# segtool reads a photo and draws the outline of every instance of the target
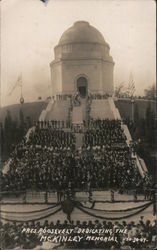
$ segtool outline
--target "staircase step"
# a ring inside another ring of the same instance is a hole
[[[72,123],[75,124],[83,124],[83,121],[86,121],[86,100],[85,98],[81,98],[80,103],[80,105],[78,106],[73,106],[72,115]]]
[[[114,115],[111,109],[108,99],[102,99],[100,100],[93,100],[91,104],[91,117],[95,119],[114,119]]]
[[[76,142],[75,146],[76,144],[76,149],[81,148],[82,148],[83,142],[83,133],[75,133]]]
[[[72,112],[72,123],[75,124],[82,124],[83,122],[83,118],[82,107],[80,106],[74,106]]]
[[[68,120],[69,110],[70,104],[68,100],[64,101],[66,100],[62,100],[58,101],[55,101],[54,105],[53,105],[51,110],[48,113],[46,117],[46,120],[58,120],[63,121],[64,119],[64,121]]]

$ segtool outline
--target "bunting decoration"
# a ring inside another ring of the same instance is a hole
[[[108,220],[117,220],[124,219],[137,215],[139,213],[140,213],[146,209],[151,205],[152,205],[152,202],[149,202],[145,204],[140,206],[127,209],[123,210],[103,210],[87,208],[83,206],[75,206],[82,212],[99,219]]]
[[[23,212],[16,214],[11,211],[1,211],[1,220],[12,222],[18,222],[20,223],[32,221],[37,221],[48,218],[49,217],[56,214],[57,213],[62,210],[62,209],[61,205],[58,204],[52,207],[36,211],[27,212]]]
[[[97,209],[86,207],[79,202],[75,201],[66,200],[63,202],[54,204],[54,205],[43,209],[31,211],[25,211],[20,212],[10,211],[5,211],[1,210],[1,219],[6,221],[13,222],[20,222],[38,221],[42,219],[44,219],[56,214],[60,211],[61,211],[66,214],[67,214],[67,218],[70,222],[71,218],[70,217],[72,212],[74,208],[76,208],[85,214],[86,214],[95,218],[106,220],[116,220],[125,219],[136,215],[140,213],[149,207],[153,203],[152,201],[144,203],[142,205],[130,208],[117,210],[105,210]]]

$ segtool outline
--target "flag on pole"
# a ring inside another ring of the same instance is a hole
[[[18,77],[18,78],[15,84],[12,88],[8,95],[9,96],[13,93],[16,88],[17,87],[21,87],[22,89],[22,75],[21,75],[19,76]]]

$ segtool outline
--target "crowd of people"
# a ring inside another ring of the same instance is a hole
[[[90,126],[84,134],[84,141],[81,149],[76,149],[76,141],[74,134],[71,132],[64,132],[63,130],[55,129],[47,123],[45,125],[37,123],[35,130],[30,134],[28,142],[24,138],[21,143],[17,145],[11,155],[11,161],[9,167],[9,169],[6,174],[1,174],[1,191],[13,191],[33,189],[38,190],[65,190],[71,187],[71,189],[84,190],[90,191],[93,189],[101,190],[111,188],[115,188],[121,191],[131,189],[143,189],[145,184],[145,179],[142,179],[134,161],[132,158],[130,149],[125,142],[125,136],[121,128],[119,120],[94,120],[95,121],[90,120]],[[151,186],[151,180],[148,176],[147,181],[147,188]]]
[[[125,143],[126,141],[126,137],[122,128],[121,127],[121,121],[119,120],[113,120],[103,119],[105,120],[95,119],[97,120],[90,119],[88,127],[89,127],[85,135],[85,142],[86,146],[90,146],[90,147],[95,145],[100,146],[106,145],[107,146],[111,146],[116,143],[119,144]]]
[[[71,126],[70,122],[68,120],[64,121],[66,120],[50,120],[52,121],[46,120],[44,121],[40,120],[42,121],[38,121],[34,123],[34,125],[37,129],[41,128],[39,129],[46,129],[44,128],[52,129],[56,130],[57,129],[61,129],[59,130],[64,129],[72,127]]]
[[[92,154],[94,157],[94,161],[93,159],[95,169],[92,169],[92,171],[98,173],[97,177],[98,177],[99,186],[102,188],[111,186],[118,188],[122,191],[124,189],[126,190],[130,188],[134,189],[142,189],[144,184],[146,180],[141,178],[139,171],[136,166],[136,164],[132,157],[132,150],[126,143],[126,138],[123,130],[121,127],[121,120],[102,120],[96,119],[98,120],[90,120],[89,127],[85,134],[84,140],[83,151],[90,156],[89,158],[90,160]],[[147,188],[151,186],[151,181],[150,176],[147,180]],[[95,182],[93,177],[91,183]],[[103,186],[105,182],[106,186]]]
[[[108,99],[106,98],[113,96],[107,93],[102,94],[100,93],[88,93],[88,98],[91,99],[95,99],[93,100],[98,99]],[[56,101],[60,100],[58,101],[63,100],[72,99],[72,95],[70,94],[57,94],[56,96],[52,96],[52,100],[56,100],[54,99],[58,100]],[[79,94],[78,90],[75,95],[75,96]]]
[[[37,126],[35,130],[30,136],[28,142],[24,139],[21,143],[17,145],[11,155],[11,163],[10,161],[9,169],[6,174],[1,176],[1,190],[9,191],[11,190],[13,191],[31,189],[38,189],[43,190],[48,188],[57,189],[68,179],[71,174],[70,172],[73,166],[72,159],[71,155],[74,150],[75,146],[75,139],[73,134],[69,132],[65,132],[61,130],[53,130],[49,128],[41,129]]]
[[[59,130],[51,129],[51,127],[47,127],[46,129],[40,129],[40,127],[36,127],[35,131],[31,133],[30,137],[29,138],[29,145],[38,145],[43,146],[41,147],[47,146],[51,147],[51,150],[55,148],[58,148],[62,150],[63,148],[67,149],[71,149],[72,152],[75,148],[75,139],[74,135],[70,132],[64,132],[63,130]]]
[[[88,97],[89,95],[89,99],[93,100],[93,99],[95,100],[98,99],[96,100],[100,99],[98,100],[103,99],[108,99],[106,98],[113,96],[107,93],[102,94],[98,93],[89,93]]]
[[[61,196],[65,194],[71,194],[75,199],[75,191],[87,191],[91,194],[93,190],[99,190],[110,189],[112,193],[111,196],[112,203],[114,200],[114,190],[118,190],[122,193],[130,189],[139,190],[145,194],[145,199],[151,199],[151,195],[147,192],[151,188],[152,182],[148,173],[145,174],[144,178],[141,177],[132,154],[132,149],[127,145],[125,135],[119,120],[94,120],[90,119],[89,123],[83,135],[83,144],[81,148],[77,148],[75,134],[71,132],[64,130],[64,125],[61,121],[56,123],[55,121],[48,122],[36,122],[35,128],[29,136],[28,140],[25,138],[15,147],[11,155],[9,167],[8,171],[4,175],[1,171],[1,191],[9,191],[13,192],[20,191],[34,190],[38,191],[55,190],[59,196],[57,201],[61,201]],[[28,233],[22,228],[33,228],[38,229],[42,228],[59,229],[71,228],[75,230],[76,228],[87,229],[108,229],[112,231],[113,238],[117,237],[117,241],[107,240],[86,240],[86,236],[94,236],[90,232],[82,234],[82,240],[79,242],[62,242],[57,245],[62,246],[62,245],[74,248],[88,248],[127,249],[137,249],[152,246],[156,238],[156,231],[157,221],[152,222],[148,221],[145,222],[141,216],[141,220],[136,222],[128,222],[124,221],[120,222],[102,221],[95,220],[94,222],[66,221],[62,224],[59,220],[55,223],[46,221],[42,224],[41,222],[11,223],[1,223],[1,246],[5,249],[12,249],[16,248],[23,249],[34,249],[40,246],[42,250],[43,243],[40,239],[39,234],[32,233]],[[122,230],[126,229],[126,233],[115,232],[117,228]],[[100,235],[108,238],[111,234]],[[73,230],[72,237],[76,235]],[[95,236],[100,237],[97,233]]]
[[[114,221],[116,222],[108,221],[101,221],[97,220],[93,221],[85,221],[81,222],[77,220],[76,222],[72,221],[71,222],[65,221],[62,223],[58,220],[56,223],[46,220],[42,223],[40,221],[36,222],[16,223],[17,222],[9,223],[4,223],[0,222],[0,230],[1,232],[0,237],[1,245],[2,249],[35,249],[40,247],[40,249],[44,249],[44,239],[48,240],[43,236],[51,236],[51,240],[55,234],[48,234],[49,230],[54,230],[71,229],[71,234],[63,233],[57,234],[57,236],[70,236],[73,238],[78,235],[83,238],[79,242],[73,241],[66,242],[50,243],[52,249],[54,245],[58,247],[70,247],[74,249],[81,248],[85,249],[90,248],[123,249],[151,249],[156,247],[155,243],[157,239],[156,232],[157,224],[157,220],[152,221],[148,220],[145,221],[142,215],[139,220],[135,221]],[[44,228],[46,233],[40,234],[38,232],[44,232]],[[35,233],[30,233],[32,228]],[[99,240],[102,238],[107,240]],[[110,238],[113,237],[113,240]]]

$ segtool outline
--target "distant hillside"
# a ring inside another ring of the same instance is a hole
[[[37,101],[39,102],[24,103],[22,107],[22,108],[24,115],[25,118],[30,117],[31,121],[35,121],[38,120],[42,110],[46,108],[47,104],[47,102],[41,101]],[[120,112],[122,118],[131,118],[131,100],[122,98],[115,101],[115,103]],[[4,122],[7,112],[7,110],[9,110],[11,114],[13,120],[19,121],[19,113],[21,106],[20,104],[15,104],[13,105],[12,105],[1,108],[0,113],[0,122]],[[136,99],[135,102],[134,107],[137,106],[138,108],[139,117],[142,118],[144,118],[146,113],[146,110],[149,104],[150,103],[152,111],[155,113],[155,101],[146,100],[142,99]]]
[[[0,121],[3,123],[5,119],[7,112],[7,110],[9,110],[11,114],[12,119],[18,121],[19,119],[19,112],[22,107],[22,110],[25,118],[30,117],[31,122],[32,121],[37,121],[40,115],[42,110],[46,108],[47,104],[48,103],[43,101],[39,101],[37,102],[25,103],[21,106],[20,104],[16,104],[8,106],[2,107],[0,111]]]

